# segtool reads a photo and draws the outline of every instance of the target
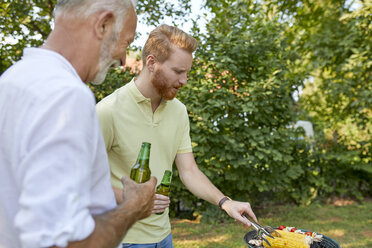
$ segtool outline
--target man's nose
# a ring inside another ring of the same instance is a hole
[[[185,73],[183,73],[180,78],[179,81],[182,85],[185,85],[187,82],[187,74]]]

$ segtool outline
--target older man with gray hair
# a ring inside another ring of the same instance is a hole
[[[94,95],[84,83],[89,82],[100,84],[104,79],[107,71],[111,66],[125,63],[126,48],[134,39],[136,24],[136,16],[133,4],[130,0],[59,0],[55,12],[55,26],[42,48],[25,48],[22,59],[6,71],[0,78],[0,168],[0,247],[85,247],[116,247],[134,222],[150,215],[154,201],[155,177],[143,184],[138,184],[126,177],[122,178],[124,202],[117,206],[110,182],[110,174],[106,151],[96,114]]]

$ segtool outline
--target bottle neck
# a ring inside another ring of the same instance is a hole
[[[149,163],[150,153],[151,144],[149,143],[143,142],[141,148],[141,149],[138,156],[136,164],[138,164],[142,167],[149,167]]]
[[[171,171],[167,170],[166,170],[162,179],[161,184],[166,185],[170,185],[171,179]]]

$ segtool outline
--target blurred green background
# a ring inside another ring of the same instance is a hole
[[[323,203],[332,199],[351,199],[359,201],[372,196],[372,158],[371,154],[372,112],[371,104],[372,100],[372,1],[316,0],[231,1],[213,0],[204,0],[201,4],[203,12],[198,16],[190,15],[192,2],[184,0],[164,1],[140,1],[137,10],[140,22],[152,28],[163,22],[178,25],[187,23],[191,27],[189,31],[200,43],[194,55],[194,65],[188,77],[188,84],[180,91],[178,98],[188,107],[194,155],[201,169],[217,187],[233,199],[247,201],[258,209],[273,204],[294,204],[304,206],[314,203]],[[5,0],[0,3],[0,35],[1,41],[0,58],[0,74],[20,58],[24,47],[41,45],[53,27],[52,14],[55,1],[18,0],[14,1]],[[179,180],[177,170],[173,170],[171,216],[194,218],[202,216],[204,220],[215,222],[227,218],[218,208],[196,198],[188,192]],[[115,69],[110,72],[102,86],[89,86],[95,94],[98,101],[131,80],[139,70],[132,66],[124,71]],[[309,135],[301,128],[294,128],[299,119],[311,123],[315,135]],[[128,56],[133,61],[140,59],[140,47],[132,46]]]

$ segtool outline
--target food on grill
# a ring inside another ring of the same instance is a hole
[[[274,236],[274,239],[267,237],[266,238],[271,245],[271,246],[261,240],[255,239],[249,240],[249,244],[255,247],[259,247],[284,248],[311,248],[311,245],[315,242],[322,242],[322,236],[314,232],[305,232],[297,229],[293,227],[286,227],[281,225],[275,232],[271,233],[272,236]]]
[[[286,228],[284,225],[281,225],[277,228],[280,230],[282,230]]]
[[[267,237],[267,239],[273,248],[277,247],[278,248],[285,248],[283,247],[292,248],[309,248],[310,246],[306,241],[306,237],[305,235],[293,232],[289,232],[284,230],[279,230],[277,231],[280,235],[280,236],[273,239],[269,237]],[[264,247],[270,247],[265,243],[264,243]]]

